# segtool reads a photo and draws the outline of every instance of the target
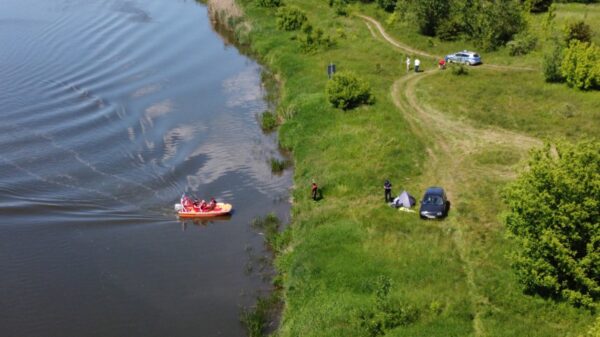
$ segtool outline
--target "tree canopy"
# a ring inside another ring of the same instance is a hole
[[[510,208],[505,220],[508,231],[515,237],[519,247],[512,256],[513,265],[526,291],[544,296],[564,299],[576,305],[595,307],[600,297],[600,144],[596,142],[584,142],[577,144],[560,143],[554,148],[549,145],[532,153],[527,171],[523,173],[505,191],[504,198]]]
[[[423,35],[436,36],[446,40],[452,40],[462,37],[474,40],[478,45],[487,50],[493,50],[511,40],[514,35],[522,31],[525,27],[525,20],[523,14],[525,10],[524,4],[519,0],[494,1],[490,0],[398,0],[395,7],[400,16],[418,28]]]

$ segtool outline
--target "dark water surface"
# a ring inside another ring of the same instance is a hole
[[[263,237],[249,225],[252,218],[274,211],[285,217],[288,211],[289,171],[280,176],[271,175],[268,158],[279,155],[273,137],[262,135],[254,116],[266,108],[260,83],[260,67],[223,41],[212,29],[204,6],[193,1],[171,0],[0,0],[0,336],[244,336],[244,330],[238,322],[240,307],[253,303],[257,294],[268,289],[269,282],[260,270]],[[232,218],[204,223],[178,222],[172,207],[184,191],[233,203],[235,211]]]

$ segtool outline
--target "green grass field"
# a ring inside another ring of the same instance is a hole
[[[545,83],[542,75],[537,72],[500,71],[474,67],[467,76],[455,76],[448,70],[438,75],[429,77],[419,83],[418,96],[422,102],[457,118],[465,118],[482,127],[489,126],[499,127],[531,135],[544,140],[552,140],[562,137],[573,140],[596,137],[600,128],[600,100],[599,93],[594,91],[586,92],[572,89],[562,84],[551,84]]]
[[[301,51],[295,32],[282,32],[275,28],[274,9],[256,7],[253,2],[245,1],[244,9],[252,27],[250,38],[252,50],[264,64],[280,78],[281,90],[278,111],[286,120],[279,130],[281,146],[293,150],[295,168],[290,246],[275,261],[281,276],[285,305],[278,336],[373,336],[364,312],[378,314],[375,297],[381,277],[391,280],[390,298],[397,308],[413,314],[412,319],[387,330],[385,336],[578,336],[594,319],[588,311],[522,293],[508,262],[512,241],[506,237],[500,219],[503,208],[499,192],[521,167],[527,149],[518,147],[518,139],[507,143],[495,142],[505,134],[495,130],[486,137],[488,128],[507,130],[542,139],[597,137],[600,95],[596,92],[581,93],[560,85],[546,85],[538,72],[521,72],[476,68],[458,79],[448,71],[406,76],[404,68],[405,52],[393,47],[356,16],[338,17],[324,0],[287,0],[307,12],[310,22],[336,38],[338,44],[329,50],[306,54]],[[452,198],[452,210],[448,219],[436,222],[421,221],[416,214],[400,212],[383,203],[383,180],[390,178],[395,195],[405,189],[419,198],[427,186],[448,182],[445,186]],[[331,108],[325,99],[326,65],[333,61],[339,70],[351,70],[370,81],[377,103],[345,112]],[[471,47],[428,40],[401,26],[385,27],[389,34],[399,41],[435,55]],[[510,58],[501,50],[489,57],[501,64],[533,66],[540,64],[534,57]],[[351,10],[370,15],[384,22],[387,15],[374,7],[360,5]],[[325,199],[315,202],[310,199],[310,183],[314,180],[320,185]],[[430,129],[423,120],[437,115],[442,123]],[[433,60],[424,60],[425,71],[434,68]],[[399,78],[398,93],[390,89]],[[445,125],[452,131],[446,135],[441,131]],[[421,109],[424,113],[412,115],[414,109]]]

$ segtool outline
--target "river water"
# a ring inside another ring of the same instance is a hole
[[[286,219],[289,210],[288,190],[291,185],[290,171],[273,176],[268,161],[273,156],[280,157],[273,135],[262,135],[255,116],[267,108],[260,80],[260,67],[214,33],[204,5],[188,0],[1,0],[0,5],[0,336],[244,336],[239,320],[240,309],[255,302],[256,296],[269,290],[269,268],[263,265],[263,236],[249,224],[254,217],[274,212]],[[197,223],[179,221],[172,208],[183,193],[234,203],[234,214],[228,218]]]

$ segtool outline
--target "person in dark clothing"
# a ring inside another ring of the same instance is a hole
[[[318,187],[316,183],[314,182],[312,183],[311,194],[312,198],[315,202],[317,199],[318,191]]]
[[[393,200],[391,193],[392,184],[391,184],[389,180],[385,180],[384,184],[385,198],[385,202],[392,202]]]

